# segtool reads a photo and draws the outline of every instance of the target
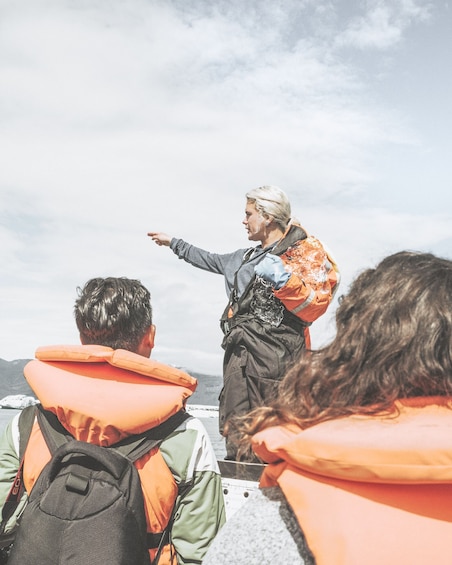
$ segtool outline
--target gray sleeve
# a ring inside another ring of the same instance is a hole
[[[270,565],[277,563],[290,563],[302,565],[314,565],[315,562],[307,546],[302,532],[294,515],[281,491],[278,487],[255,490],[247,501],[234,515],[230,517],[213,542],[208,551],[202,565]]]
[[[170,244],[170,248],[179,258],[196,267],[210,272],[227,276],[235,271],[240,265],[244,254],[246,250],[242,249],[230,253],[224,254],[213,253],[190,244],[181,239],[173,238]]]

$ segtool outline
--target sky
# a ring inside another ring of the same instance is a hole
[[[246,191],[265,184],[279,185],[289,196],[294,217],[330,248],[342,272],[341,286],[329,311],[312,326],[313,347],[321,347],[334,337],[334,315],[338,300],[355,276],[389,254],[404,249],[427,251],[452,259],[452,79],[450,55],[452,51],[452,7],[448,1],[394,0],[99,0],[0,0],[0,358],[8,360],[31,358],[39,345],[79,343],[72,310],[78,287],[94,276],[125,276],[141,280],[151,291],[157,333],[153,359],[196,372],[220,376],[222,368],[220,317],[227,301],[222,277],[193,268],[177,258],[168,247],[158,247],[146,235],[148,231],[162,231],[214,252],[223,253],[250,246],[243,224]]]

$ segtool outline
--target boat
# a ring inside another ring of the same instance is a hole
[[[218,460],[222,481],[223,492],[225,504],[226,519],[229,519],[247,500],[254,490],[258,489],[259,481],[264,465],[256,463],[247,463],[225,460]]]
[[[187,412],[201,420],[207,429],[215,451],[222,479],[222,484],[225,503],[226,517],[228,520],[240,507],[247,500],[254,490],[258,489],[260,477],[264,468],[264,464],[238,462],[225,459],[224,438],[218,433],[218,406],[204,405],[194,405],[187,403]]]

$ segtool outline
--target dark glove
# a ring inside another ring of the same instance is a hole
[[[286,284],[291,275],[291,273],[285,270],[284,264],[279,256],[268,253],[261,262],[257,264],[254,268],[255,273],[271,284],[274,289],[278,290]]]

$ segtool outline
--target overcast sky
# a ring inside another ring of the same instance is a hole
[[[161,230],[212,251],[225,252],[249,245],[243,224],[246,191],[264,184],[277,184],[290,196],[294,215],[332,250],[343,272],[342,294],[356,274],[401,248],[429,251],[452,258],[452,172],[451,157],[452,105],[452,8],[448,1],[398,0],[86,0],[0,0],[0,240],[0,359],[32,358],[38,345],[79,342],[72,313],[77,288],[93,276],[126,276],[139,279],[151,290],[157,331],[154,359],[204,373],[221,374],[222,354],[219,318],[227,301],[222,277],[194,269],[178,260],[168,248],[159,248],[145,234],[151,230]],[[327,342],[334,334],[334,306],[312,329],[314,347]]]

